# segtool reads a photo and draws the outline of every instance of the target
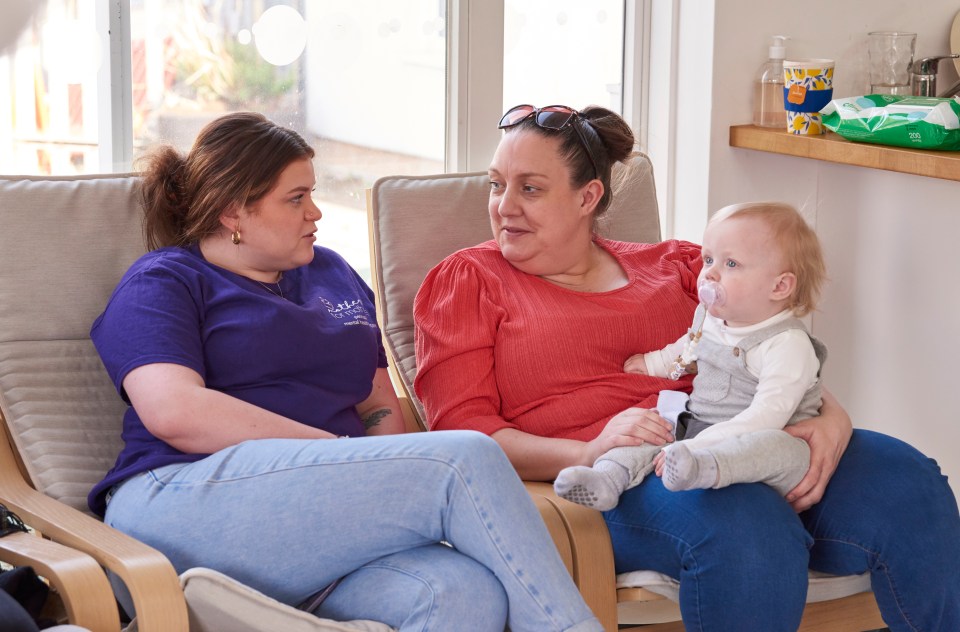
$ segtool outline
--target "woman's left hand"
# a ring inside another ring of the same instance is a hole
[[[834,473],[852,435],[852,423],[846,412],[832,395],[826,389],[822,389],[822,400],[821,415],[784,428],[788,434],[802,439],[808,443],[811,453],[809,470],[796,487],[787,494],[786,499],[797,512],[805,511],[821,500],[830,479]]]

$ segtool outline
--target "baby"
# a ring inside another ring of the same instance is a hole
[[[710,220],[704,234],[702,250],[703,267],[698,282],[700,301],[690,332],[664,349],[629,357],[624,371],[676,379],[687,373],[696,373],[691,396],[675,391],[661,391],[657,411],[673,424],[677,441],[664,447],[651,445],[614,448],[597,459],[592,467],[578,466],[562,469],[555,482],[555,491],[563,498],[603,511],[616,507],[621,493],[637,485],[654,469],[669,490],[718,488],[737,483],[764,482],[785,496],[803,477],[809,467],[810,450],[806,442],[782,431],[785,426],[819,414],[821,402],[819,374],[827,350],[809,334],[798,318],[813,310],[826,272],[818,237],[794,208],[780,203],[752,203],[729,206],[717,212]]]

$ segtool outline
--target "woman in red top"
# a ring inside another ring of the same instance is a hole
[[[476,429],[494,437],[524,479],[550,481],[567,465],[589,465],[611,447],[673,441],[668,424],[653,409],[659,390],[679,388],[677,382],[622,371],[628,356],[664,346],[685,331],[697,304],[695,282],[701,266],[698,247],[690,243],[629,244],[596,237],[595,222],[610,204],[612,163],[631,157],[635,140],[629,127],[615,112],[593,106],[580,112],[561,106],[539,108],[524,105],[508,110],[499,126],[506,131],[491,162],[489,210],[494,240],[453,254],[429,273],[415,301],[418,374],[415,385],[433,429]],[[652,568],[681,581],[680,604],[687,630],[796,630],[803,610],[809,568],[836,574],[872,572],[878,604],[890,629],[921,623],[917,629],[960,629],[960,521],[954,496],[935,464],[908,445],[887,436],[852,428],[848,416],[827,391],[820,417],[791,426],[787,431],[808,441],[812,450],[809,473],[784,500],[763,484],[673,493],[655,476],[625,494],[617,507],[605,514],[613,542],[618,572]]]

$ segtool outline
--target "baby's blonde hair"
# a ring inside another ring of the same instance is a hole
[[[795,208],[788,204],[776,202],[750,202],[727,206],[716,212],[710,219],[708,225],[714,225],[724,220],[736,217],[751,217],[763,220],[771,230],[774,238],[781,250],[787,269],[783,271],[793,273],[796,279],[796,287],[790,298],[787,306],[798,317],[804,316],[815,309],[822,286],[826,279],[826,268],[820,243],[816,234]]]

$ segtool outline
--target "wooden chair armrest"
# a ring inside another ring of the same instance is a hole
[[[840,599],[807,604],[798,632],[843,632],[886,629],[873,593],[869,592],[863,592]]]
[[[188,632],[187,610],[179,580],[172,565],[161,553],[87,515],[81,513],[30,488],[12,491],[5,488],[5,504],[27,522],[40,530],[53,541],[87,554],[122,579],[132,597],[138,621],[138,629],[142,632]]]
[[[90,556],[33,534],[25,533],[15,533],[0,538],[0,559],[15,566],[30,566],[40,575],[47,579],[62,599],[70,623],[97,632],[120,632],[120,621],[115,599],[109,583],[100,565]]]
[[[563,562],[571,576],[574,577],[574,566],[572,550],[570,544],[570,540],[565,523],[554,505],[545,498],[537,491],[526,484],[532,501],[539,511],[542,518]]]
[[[188,632],[189,625],[186,605],[176,572],[171,564],[161,553],[91,517],[61,503],[35,490],[27,484],[20,473],[6,436],[0,434],[0,500],[31,526],[39,530],[49,539],[88,555],[121,578],[129,591],[133,600],[140,632]]]
[[[422,426],[410,400],[403,392],[398,391],[398,400],[400,404],[400,409],[404,419],[405,433],[423,432],[427,430]]]
[[[402,378],[392,355],[388,353],[388,373],[400,404],[401,411],[404,417],[405,425],[405,431],[408,433],[414,432],[427,431],[428,429],[420,418],[413,403],[413,396],[408,390]]]
[[[563,522],[568,537],[572,557],[573,577],[584,599],[607,631],[617,631],[616,579],[611,540],[606,525],[600,512],[565,500],[556,495],[551,484],[543,482],[525,482],[528,491],[542,498],[554,507]]]

